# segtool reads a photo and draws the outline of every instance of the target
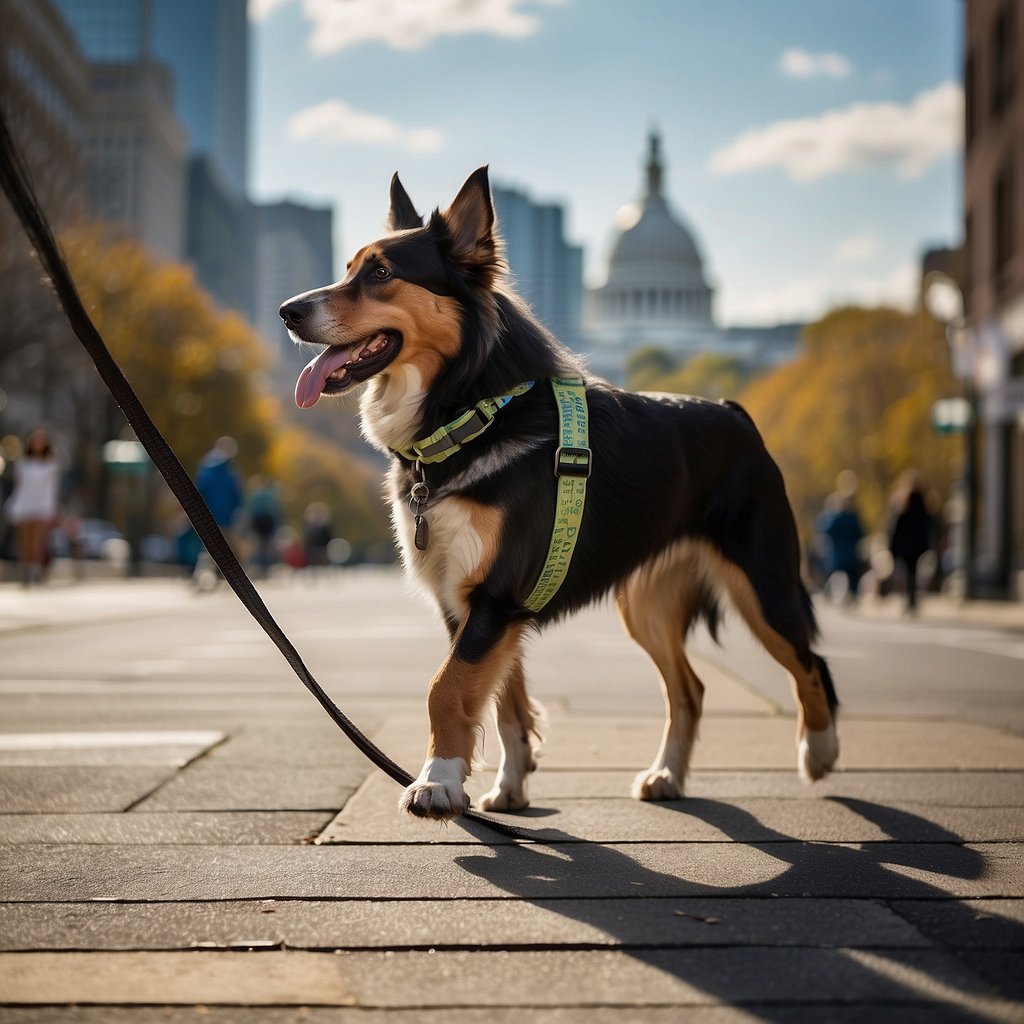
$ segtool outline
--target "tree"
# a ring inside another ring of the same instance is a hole
[[[678,360],[666,350],[656,345],[645,345],[634,350],[627,360],[626,371],[629,387],[634,390],[650,390],[659,381],[678,368]]]
[[[392,554],[389,525],[390,519],[383,501],[380,470],[365,460],[300,427],[282,424],[271,445],[267,461],[267,472],[279,485],[286,520],[295,525],[301,524],[305,508],[313,501],[324,501],[331,511],[334,534],[348,539],[358,557],[391,558]]]
[[[674,372],[657,382],[657,389],[673,393],[694,395],[711,399],[736,398],[752,377],[751,372],[738,357],[707,352],[694,356]]]
[[[943,328],[924,312],[909,314],[888,308],[868,309],[850,307],[836,310],[806,329],[798,358],[750,385],[740,398],[757,423],[782,470],[799,523],[805,536],[842,469],[854,470],[860,482],[858,508],[871,530],[884,526],[888,495],[900,473],[911,466],[919,470],[930,488],[945,497],[955,476],[959,442],[935,434],[929,421],[933,401],[955,393]]]

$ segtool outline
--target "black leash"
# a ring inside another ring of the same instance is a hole
[[[295,673],[345,735],[370,761],[401,785],[408,786],[414,778],[380,749],[341,711],[312,675],[289,639],[275,620],[236,557],[188,473],[153,422],[86,312],[59,248],[32,187],[29,174],[9,132],[6,116],[0,107],[0,177],[5,192],[55,290],[73,332],[88,353],[105,384],[150,457],[188,517],[213,560],[236,595],[281,652]],[[529,831],[471,810],[464,816],[519,840],[536,840]]]

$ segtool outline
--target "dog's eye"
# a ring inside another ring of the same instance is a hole
[[[382,265],[377,265],[373,271],[373,279],[379,281],[386,281],[391,279],[393,275],[389,269]]]

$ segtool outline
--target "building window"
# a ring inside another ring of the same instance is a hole
[[[1013,256],[1013,225],[1012,166],[1008,161],[1002,169],[995,183],[993,194],[993,273],[997,293],[1001,291],[1006,282],[1003,278],[1003,273]]]
[[[1014,90],[1015,29],[1014,18],[1015,0],[1010,0],[1003,6],[994,23],[992,32],[991,103],[992,117],[998,117],[1008,107]]]

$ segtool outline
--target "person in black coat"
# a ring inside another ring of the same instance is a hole
[[[908,471],[893,494],[889,530],[889,547],[895,563],[902,568],[906,580],[907,596],[907,612],[913,614],[917,609],[917,567],[921,556],[933,547],[934,522],[927,504],[920,478],[915,471]]]

